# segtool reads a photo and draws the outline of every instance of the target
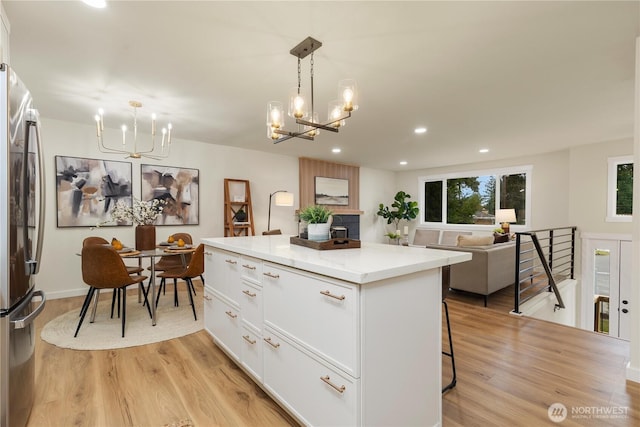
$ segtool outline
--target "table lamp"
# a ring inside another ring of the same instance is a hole
[[[516,222],[516,218],[515,209],[499,209],[496,213],[496,222],[499,223],[505,234],[509,234],[510,230],[510,222]]]

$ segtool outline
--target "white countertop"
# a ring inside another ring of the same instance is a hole
[[[359,284],[363,284],[471,260],[472,255],[466,252],[452,251],[363,242],[360,249],[317,250],[289,243],[290,235],[272,235],[266,236],[205,238],[201,240],[205,245],[295,268]]]

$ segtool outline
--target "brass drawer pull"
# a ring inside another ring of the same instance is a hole
[[[271,337],[266,337],[268,338],[264,338],[263,340],[273,347],[276,348],[277,348],[281,345],[278,343],[274,343],[271,341]]]
[[[263,275],[273,278],[279,278],[279,275],[277,274],[273,274],[269,272],[265,272],[264,274],[263,272]]]
[[[213,253],[211,252],[205,251],[204,254],[208,256],[213,255]]]
[[[246,264],[243,264],[242,267],[252,270],[255,270],[256,268],[257,267]]]
[[[347,388],[343,385],[339,387],[334,384],[330,381],[330,377],[327,375],[328,376],[320,377],[321,380],[330,386],[338,392],[342,394],[346,389]]]
[[[203,297],[205,300],[210,301],[213,299],[209,296],[205,294]]]
[[[340,300],[344,300],[346,298],[344,295],[338,296],[333,294],[328,290],[324,291],[320,291],[321,294],[326,296]]]
[[[253,345],[256,344],[256,340],[251,340],[249,335],[244,335],[242,336],[244,340]]]
[[[241,292],[250,297],[256,297],[257,294],[256,293],[252,293],[248,290],[244,290]]]
[[[226,311],[225,313],[231,318],[233,319],[237,318],[237,315],[230,311]]]
[[[226,259],[225,262],[233,265],[237,264],[237,261],[232,260],[230,259]]]

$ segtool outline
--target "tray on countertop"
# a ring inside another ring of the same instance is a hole
[[[293,244],[319,250],[327,250],[344,249],[361,248],[361,241],[347,238],[335,238],[324,241],[314,241],[300,238],[297,236],[290,236],[290,243]]]

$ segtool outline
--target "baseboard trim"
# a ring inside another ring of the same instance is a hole
[[[46,297],[48,299],[59,299],[71,297],[82,296],[86,295],[89,287],[85,287],[76,289],[60,291],[45,291]]]

